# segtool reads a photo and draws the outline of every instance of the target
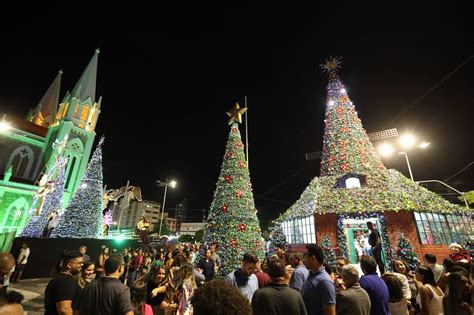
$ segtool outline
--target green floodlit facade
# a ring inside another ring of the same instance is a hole
[[[81,180],[87,166],[96,134],[95,129],[101,106],[101,99],[95,102],[95,92],[98,54],[97,50],[71,93],[67,92],[60,103],[59,101],[60,85],[62,72],[59,73],[35,109],[31,110],[24,120],[0,112],[3,117],[2,123],[8,124],[9,128],[0,128],[0,251],[9,251],[14,237],[19,235],[33,214],[37,214],[40,208],[40,198],[35,198],[40,188],[40,180],[54,165],[59,156],[67,157],[68,161],[66,168],[65,186],[62,204],[63,209],[67,206]]]

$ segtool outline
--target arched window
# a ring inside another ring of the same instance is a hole
[[[29,207],[27,200],[23,196],[14,201],[7,209],[1,221],[1,226],[3,227],[3,231],[10,231],[17,228],[20,228],[20,223],[24,218],[27,214]]]
[[[75,181],[75,178],[77,174],[77,170],[80,165],[80,161],[84,150],[84,146],[80,139],[76,138],[67,143],[66,149],[68,160],[68,164],[66,169],[65,188],[66,190],[70,190]]]
[[[34,159],[34,155],[32,150],[28,145],[24,145],[15,149],[11,155],[8,161],[5,171],[12,165],[12,175],[19,177],[27,178],[30,172]]]
[[[65,189],[70,189],[71,180],[74,174],[74,170],[77,158],[74,156],[69,155],[68,158],[69,161],[68,166],[67,175],[66,180]]]

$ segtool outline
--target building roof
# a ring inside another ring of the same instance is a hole
[[[384,211],[411,211],[445,213],[458,213],[470,211],[468,208],[448,202],[447,200],[412,181],[394,169],[382,170],[377,175],[368,175],[366,185],[360,188],[334,188],[339,176],[331,176],[315,177],[308,186],[297,201],[284,213],[276,221],[283,221],[291,218],[307,216],[315,213],[319,214],[332,213],[360,213]]]
[[[59,103],[59,98],[60,88],[61,82],[62,70],[60,70],[57,75],[55,79],[39,102],[37,106],[34,111],[34,115],[33,122],[37,119],[48,124],[48,125],[53,123],[57,112],[57,108]]]
[[[98,55],[100,51],[96,49],[94,54],[88,65],[82,74],[79,80],[74,88],[71,93],[71,97],[76,97],[83,101],[87,100],[89,98],[91,99],[92,103],[95,102],[96,85],[97,71],[98,59]]]

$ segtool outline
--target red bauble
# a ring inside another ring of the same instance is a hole
[[[344,111],[343,107],[342,106],[338,106],[336,109],[336,111],[338,114],[342,114]]]
[[[238,132],[238,128],[231,128],[231,131],[234,133]]]
[[[343,163],[340,167],[341,169],[345,171],[349,170],[349,164],[345,163]]]
[[[231,158],[233,155],[232,151],[228,151],[226,154],[226,158]]]
[[[334,157],[332,155],[328,157],[328,161],[330,162],[334,161]]]
[[[239,232],[245,231],[247,228],[245,224],[241,223],[240,223],[237,229]]]
[[[237,245],[237,240],[236,239],[232,239],[230,242],[231,247],[236,247]]]
[[[230,175],[225,175],[224,178],[227,183],[231,184],[233,180],[232,176]]]
[[[224,213],[227,213],[228,209],[228,208],[227,204],[223,204],[221,207],[221,211]]]
[[[341,132],[346,133],[350,130],[346,127],[342,127],[344,128],[341,128]]]
[[[237,190],[236,192],[236,196],[239,198],[241,198],[243,196],[243,192],[241,190]]]
[[[341,140],[336,141],[338,142],[338,146],[341,147],[343,147],[345,145],[345,141],[340,139]]]
[[[242,161],[238,161],[238,167],[240,168],[244,168],[245,167],[245,163]]]
[[[234,145],[238,148],[240,148],[242,145],[242,143],[240,142],[238,142]]]

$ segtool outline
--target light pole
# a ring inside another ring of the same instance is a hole
[[[399,152],[400,155],[405,155],[406,160],[410,176],[411,180],[414,181],[414,180],[411,168],[408,157],[407,153],[404,151]]]
[[[409,135],[403,135],[399,140],[401,147],[406,149],[397,153],[405,156],[406,161],[410,176],[411,180],[414,181],[414,179],[411,167],[408,156],[406,150],[416,145],[421,149],[425,149],[431,144],[425,141],[417,144],[416,140],[413,136]],[[378,147],[378,152],[384,156],[388,156],[392,154],[395,150],[390,144],[384,143]]]
[[[163,200],[161,215],[159,232],[159,236],[161,237],[161,233],[163,221],[164,212],[166,199],[167,189],[169,185],[171,188],[175,188],[177,183],[176,181],[172,180],[173,181],[168,181],[168,179],[166,179],[166,182],[161,182],[163,181],[157,180],[156,182],[158,186],[164,186],[165,188]]]

